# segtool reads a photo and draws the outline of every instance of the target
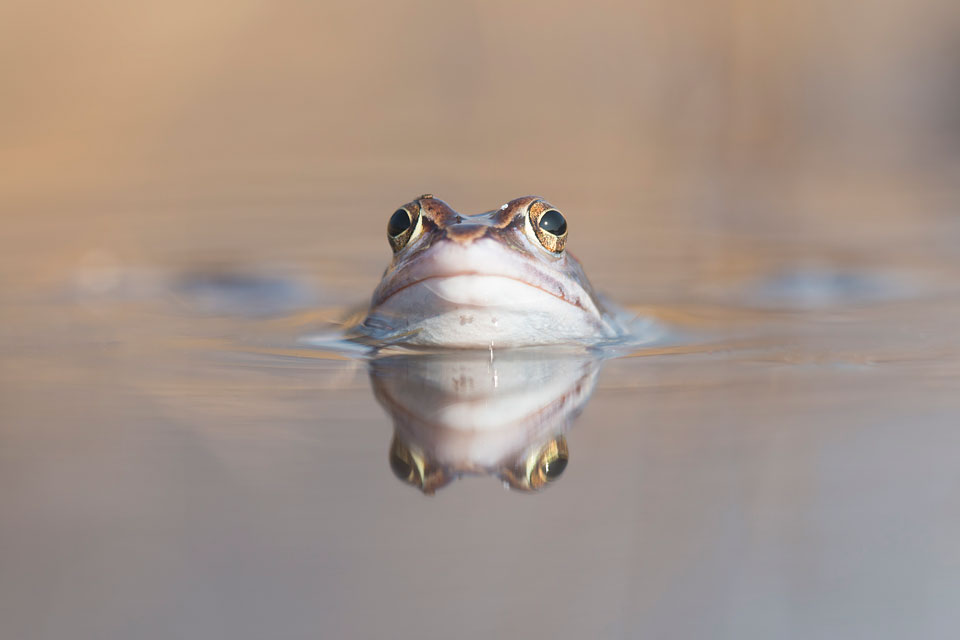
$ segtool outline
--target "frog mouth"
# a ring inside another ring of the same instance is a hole
[[[477,307],[516,306],[526,301],[536,306],[538,299],[560,301],[589,314],[599,315],[599,311],[582,285],[574,280],[560,277],[549,267],[520,252],[504,248],[499,242],[490,240],[463,247],[455,244],[433,245],[429,251],[397,266],[392,273],[388,273],[374,293],[372,307],[378,307],[394,299],[398,294],[409,293],[424,288],[441,300],[457,305]]]
[[[499,274],[474,271],[457,272],[429,275],[402,284],[385,292],[379,299],[377,305],[382,305],[395,296],[416,287],[424,287],[437,297],[448,302],[461,306],[481,307],[496,306],[495,302],[518,302],[528,297],[516,295],[522,291],[517,285],[552,297],[585,311],[587,310],[580,300],[565,297],[559,285],[553,290],[520,278]],[[478,298],[490,298],[485,301]]]

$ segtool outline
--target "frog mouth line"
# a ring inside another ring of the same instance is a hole
[[[493,278],[498,278],[515,281],[527,286],[538,290],[586,312],[588,311],[584,305],[578,300],[572,300],[561,295],[525,280],[506,275],[485,273],[474,271],[458,272],[432,275],[421,278],[412,282],[406,283],[388,293],[378,302],[376,306],[381,306],[393,297],[401,292],[414,286],[432,280],[441,280],[454,278],[464,276],[475,276]]]

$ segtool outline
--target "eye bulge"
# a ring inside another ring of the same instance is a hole
[[[528,213],[530,226],[538,241],[546,250],[558,255],[563,253],[567,238],[568,226],[565,218],[561,212],[545,202],[537,201],[532,204]]]
[[[401,251],[412,239],[417,232],[417,227],[419,220],[420,211],[418,205],[408,205],[398,208],[391,216],[387,224],[388,241],[394,253]]]

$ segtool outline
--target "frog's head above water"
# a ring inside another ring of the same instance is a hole
[[[361,327],[366,337],[415,345],[475,348],[502,347],[569,343],[590,344],[614,338],[624,331],[619,319],[610,314],[589,283],[578,261],[565,250],[569,227],[561,211],[541,198],[530,196],[514,199],[496,210],[469,216],[462,215],[429,193],[396,210],[388,221],[388,240],[395,254],[372,298],[370,309]]]

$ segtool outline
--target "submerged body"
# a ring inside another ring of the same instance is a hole
[[[567,224],[561,213],[542,199],[532,196],[515,199],[499,209],[472,216],[461,216],[444,202],[427,194],[397,210],[390,219],[388,235],[394,256],[372,298],[368,314],[358,329],[361,338],[422,346],[469,348],[513,347],[555,344],[596,344],[617,339],[627,333],[628,318],[594,291],[577,260],[565,250]]]

